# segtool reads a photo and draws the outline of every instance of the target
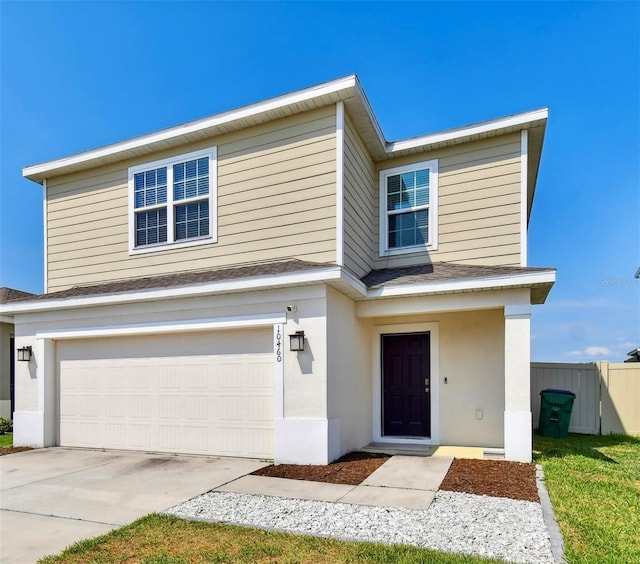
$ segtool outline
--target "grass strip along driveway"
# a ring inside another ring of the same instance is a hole
[[[237,526],[186,521],[170,516],[150,515],[105,536],[80,542],[65,551],[59,556],[46,558],[40,561],[47,564],[60,563],[81,563],[104,564],[132,562],[148,564],[241,563],[302,563],[390,562],[408,564],[420,563],[431,564],[470,564],[493,563],[498,561],[465,556],[445,554],[407,546],[387,546],[368,543],[358,543],[322,538],[246,528]]]
[[[640,437],[570,435],[566,440],[535,436],[534,461],[543,465],[548,489],[565,541],[566,558],[571,563],[640,563]],[[495,562],[468,556],[446,554],[412,547],[380,545],[350,542],[216,524],[184,521],[173,517],[152,515],[102,537],[78,543],[57,556],[42,560],[46,563],[97,563],[137,562],[151,564],[167,564],[211,562],[292,562],[307,563],[330,562],[469,563]]]

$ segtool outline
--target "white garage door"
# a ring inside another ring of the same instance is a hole
[[[69,341],[58,342],[60,405],[60,445],[67,446],[268,458],[273,458],[273,364],[271,331],[254,331]]]

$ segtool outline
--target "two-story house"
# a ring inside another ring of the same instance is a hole
[[[1,313],[14,317],[16,349],[31,359],[16,362],[15,443],[270,458],[277,462],[324,463],[373,442],[424,445],[466,445],[502,450],[509,460],[531,461],[530,356],[530,305],[543,303],[555,279],[555,270],[527,266],[527,233],[547,118],[546,108],[397,142],[387,142],[356,76],[348,77],[140,137],[23,169],[24,176],[44,186],[45,295],[4,306]]]

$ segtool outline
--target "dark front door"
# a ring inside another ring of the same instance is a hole
[[[430,437],[430,338],[429,333],[410,333],[412,334],[382,335],[383,395],[383,436],[407,436]]]

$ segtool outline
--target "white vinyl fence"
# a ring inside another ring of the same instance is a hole
[[[531,363],[531,394],[533,427],[538,428],[540,405],[540,391],[547,389],[558,389],[572,391],[576,396],[573,406],[569,427],[569,432],[588,434],[600,434],[600,377],[597,365],[591,364]]]
[[[533,427],[537,429],[539,422],[540,400],[540,391],[547,389],[559,389],[571,391],[576,394],[569,426],[569,432],[588,434],[605,434],[616,433],[634,435],[640,434],[640,363],[620,363],[598,362],[589,364],[531,363],[531,400]]]

